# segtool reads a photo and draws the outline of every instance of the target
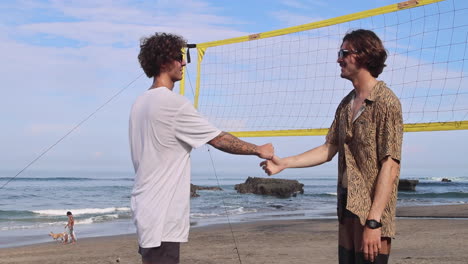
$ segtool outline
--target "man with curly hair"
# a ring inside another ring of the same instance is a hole
[[[383,82],[376,79],[383,71],[387,54],[381,41],[373,31],[359,29],[346,34],[339,51],[337,62],[341,68],[341,77],[351,81],[354,88],[341,102],[336,111],[335,118],[330,128],[324,144],[299,155],[281,159],[275,156],[271,161],[265,161],[260,164],[269,176],[278,173],[287,168],[311,167],[330,161],[338,152],[338,182],[339,264],[358,263],[369,263],[382,264],[388,262],[391,245],[391,239],[395,234],[395,217],[398,181],[399,177],[403,131],[402,111],[399,99]]]
[[[154,80],[152,86],[137,98],[131,109],[129,128],[131,155],[136,175],[131,198],[131,206],[139,242],[139,250],[143,263],[179,263],[180,242],[187,242],[190,224],[189,220],[190,202],[190,151],[207,143],[220,150],[231,154],[254,155],[264,159],[271,159],[274,154],[273,146],[269,144],[259,146],[243,141],[228,133],[219,130],[199,114],[188,99],[172,91],[176,82],[182,80],[183,68],[186,64],[183,58],[182,50],[186,45],[186,40],[173,34],[157,33],[150,37],[142,39],[138,59],[146,75]]]

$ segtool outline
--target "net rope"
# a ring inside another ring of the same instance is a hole
[[[339,103],[353,88],[350,82],[340,77],[340,68],[336,61],[337,53],[344,35],[351,30],[361,28],[373,30],[382,40],[388,52],[387,66],[378,79],[384,81],[402,101],[404,124],[419,124],[417,131],[429,130],[437,124],[455,122],[466,123],[468,116],[468,71],[467,56],[468,28],[468,2],[461,0],[449,0],[345,22],[313,29],[277,36],[215,46],[206,48],[200,67],[200,88],[197,107],[210,121],[222,130],[233,132],[324,129],[321,134],[330,126]]]

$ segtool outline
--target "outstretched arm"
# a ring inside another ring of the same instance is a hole
[[[282,159],[276,156],[274,156],[272,160],[267,160],[260,163],[260,165],[268,175],[273,175],[278,173],[287,168],[296,168],[311,167],[319,165],[329,161],[336,155],[338,149],[336,145],[325,143],[325,144],[298,155],[285,158]]]
[[[224,152],[233,154],[246,155],[256,155],[261,158],[266,159],[271,159],[274,155],[274,149],[272,144],[270,143],[264,145],[258,146],[254,144],[244,141],[236,137],[231,134],[226,132],[222,132],[216,137],[207,143]]]

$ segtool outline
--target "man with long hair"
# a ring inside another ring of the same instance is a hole
[[[373,31],[358,29],[345,35],[338,54],[337,62],[341,68],[341,77],[351,81],[354,88],[341,102],[338,107],[324,144],[301,154],[281,159],[275,156],[272,160],[265,161],[260,164],[268,175],[276,174],[287,168],[311,167],[330,161],[338,152],[338,187],[339,251],[339,263],[388,263],[391,245],[391,239],[395,234],[395,217],[398,181],[399,177],[403,131],[402,111],[399,99],[383,82],[376,79],[384,70],[387,53],[381,41]]]
[[[139,248],[143,263],[162,263],[166,264],[179,263],[180,242],[188,241],[190,200],[190,151],[207,143],[220,150],[231,154],[254,155],[264,159],[271,159],[274,154],[273,146],[269,144],[259,146],[243,141],[228,133],[220,131],[199,114],[188,99],[172,91],[176,82],[182,79],[185,63],[182,50],[186,45],[186,40],[173,34],[157,33],[150,37],[142,39],[138,59],[146,75],[154,80],[150,88],[137,98],[131,109],[129,128],[131,154],[136,176],[131,197],[131,206],[138,236]]]

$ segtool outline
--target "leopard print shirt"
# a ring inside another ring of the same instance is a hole
[[[352,101],[355,96],[355,90],[351,91],[342,101],[336,111],[336,115],[326,138],[327,143],[338,146],[338,192],[340,191],[344,174],[347,178],[347,204],[346,209],[357,215],[360,219],[361,224],[364,225],[371,207],[377,181],[377,177],[381,167],[381,161],[388,156],[397,161],[401,162],[401,154],[403,134],[403,124],[401,103],[395,94],[388,88],[384,82],[379,81],[365,100],[364,111],[353,121],[352,110]],[[399,167],[398,172],[389,201],[381,217],[383,237],[393,237],[395,233],[395,216],[399,174]],[[340,192],[337,196],[341,197]]]

